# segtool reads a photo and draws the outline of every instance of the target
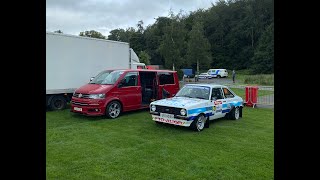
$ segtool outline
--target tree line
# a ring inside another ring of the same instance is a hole
[[[144,27],[142,20],[138,22],[136,28],[132,27],[125,29],[120,28],[111,30],[107,38],[99,32],[93,30],[82,32],[78,35],[126,42],[128,42],[138,55],[141,62],[145,62],[146,64],[161,65],[168,69],[172,69],[193,68],[199,70],[206,70],[210,68],[222,68],[239,70],[246,69],[253,74],[274,72],[274,29],[273,0],[230,0],[226,1],[220,0],[207,9],[199,9],[188,14],[183,14],[181,10],[177,15],[170,11],[168,17],[157,17],[155,23]]]

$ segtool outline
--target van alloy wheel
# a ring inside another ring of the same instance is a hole
[[[121,109],[121,104],[119,102],[115,101],[114,101],[110,103],[109,103],[106,110],[106,115],[111,118],[116,118],[120,115]]]

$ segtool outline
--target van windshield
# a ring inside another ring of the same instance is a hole
[[[115,83],[124,72],[123,70],[108,70],[104,71],[98,74],[89,84],[115,84]]]

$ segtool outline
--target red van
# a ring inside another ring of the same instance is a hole
[[[176,71],[164,70],[129,69],[125,70],[105,70],[100,73],[87,84],[75,90],[75,91],[71,100],[71,112],[92,116],[105,115],[110,118],[115,118],[119,116],[121,112],[147,108],[149,108],[149,103],[155,100],[166,98],[174,96],[179,90],[179,83],[178,76]]]

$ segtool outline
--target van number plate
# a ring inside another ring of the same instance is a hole
[[[82,108],[74,107],[74,110],[77,111],[82,111]]]

